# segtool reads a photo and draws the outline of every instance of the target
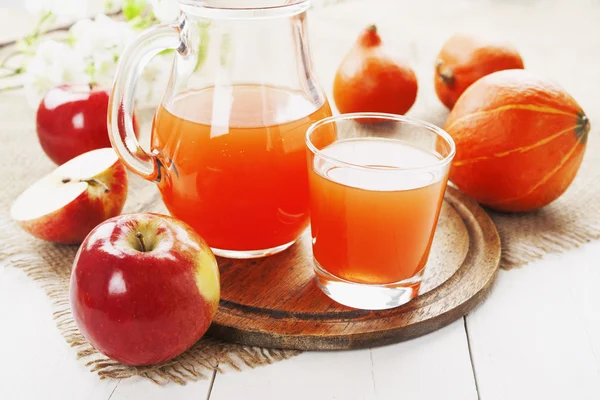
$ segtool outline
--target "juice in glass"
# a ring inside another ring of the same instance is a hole
[[[176,97],[166,106],[161,106],[156,113],[153,126],[152,145],[168,172],[162,176],[159,186],[165,205],[174,216],[190,224],[214,250],[223,255],[226,251],[259,251],[263,249],[280,250],[294,242],[308,225],[308,195],[306,158],[304,138],[308,127],[314,122],[332,114],[327,101],[318,108],[301,93],[271,86],[251,85],[234,85],[227,88],[210,88],[184,93]]]
[[[313,240],[313,254],[321,266],[334,276],[353,282],[373,284],[383,284],[401,281],[412,277],[424,267],[430,248],[446,183],[445,179],[437,179],[431,174],[412,176],[397,180],[394,171],[386,172],[385,169],[407,165],[415,166],[432,164],[440,159],[433,154],[400,142],[381,139],[348,139],[333,143],[321,150],[322,154],[343,159],[347,162],[364,164],[381,168],[382,172],[373,174],[362,170],[331,165],[326,162],[317,163],[310,173],[311,208]]]
[[[387,115],[390,120],[384,129],[366,124],[351,125],[349,121],[358,117],[351,114],[331,118],[314,126],[307,134],[312,245],[317,281],[324,292],[338,302],[357,308],[380,309],[395,307],[408,301],[417,295],[433,239],[447,182],[449,164],[454,153],[453,145],[442,141],[451,138],[445,134],[438,138],[433,126],[404,117]],[[312,140],[320,136],[319,131],[337,123],[337,140],[325,145],[316,143]],[[407,127],[402,124],[414,124]]]

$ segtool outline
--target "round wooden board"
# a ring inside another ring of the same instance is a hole
[[[420,336],[438,329],[465,315],[484,298],[490,288],[498,268],[500,257],[500,240],[492,220],[475,202],[452,187],[448,188],[419,296],[407,304],[392,310],[376,311],[358,310],[339,305],[322,293],[315,283],[309,231],[288,251],[269,257],[252,260],[219,259],[222,289],[220,306],[210,330],[212,336],[248,345],[305,350],[328,350],[360,348],[388,344]]]

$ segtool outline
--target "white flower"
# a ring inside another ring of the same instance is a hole
[[[171,22],[177,19],[180,13],[180,8],[178,2],[175,0],[151,0],[154,14],[159,21],[164,22]]]
[[[144,69],[136,90],[136,104],[138,108],[154,108],[159,105],[163,94],[167,86],[171,73],[173,58],[173,52],[159,55],[153,58]]]
[[[37,107],[39,102],[48,90],[55,86],[65,83],[74,83],[93,84],[103,87],[110,87],[113,82],[118,60],[129,41],[133,40],[137,34],[128,23],[114,20],[100,13],[93,19],[80,19],[69,29],[69,42],[60,42],[53,40],[45,40],[40,43],[34,55],[26,65],[25,82],[26,96],[32,107]],[[157,107],[170,77],[173,53],[156,56],[143,71],[137,90],[136,97],[138,107]]]
[[[127,43],[135,37],[136,33],[127,23],[113,20],[105,15],[100,14],[93,20],[87,19],[78,21],[69,31],[75,51],[77,51],[88,65],[88,69],[92,74],[93,82],[101,86],[111,86],[118,58],[124,49]]]
[[[109,52],[95,54],[93,61],[93,80],[96,85],[103,87],[108,88],[112,86],[115,75],[117,63],[117,59],[114,55]]]
[[[45,40],[40,43],[33,57],[27,61],[25,72],[25,81],[24,86],[28,103],[35,109],[48,90],[55,86],[65,83],[79,83],[88,84],[90,81],[90,76],[85,72],[86,64],[81,56],[68,45],[63,43],[52,40]]]
[[[93,56],[98,52],[104,52],[109,51],[118,56],[129,41],[133,39],[136,35],[133,29],[126,22],[116,21],[103,14],[98,14],[94,20],[86,19],[80,20],[73,25],[69,31],[75,50],[86,57]]]
[[[104,0],[25,0],[25,7],[31,12],[39,13],[44,12],[50,12],[56,16],[57,16],[59,21],[69,21],[88,17],[104,11]]]

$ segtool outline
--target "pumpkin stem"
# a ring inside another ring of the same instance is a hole
[[[575,130],[578,140],[584,143],[587,141],[588,132],[590,131],[591,127],[590,121],[586,115],[581,112],[578,115],[578,121]]]
[[[377,46],[381,43],[381,39],[377,32],[376,24],[371,24],[361,33],[358,39],[359,44],[364,47],[373,47]]]
[[[436,62],[436,71],[437,75],[439,75],[443,82],[448,85],[452,85],[456,82],[455,81],[452,68],[446,68],[442,71],[443,61],[438,59]]]

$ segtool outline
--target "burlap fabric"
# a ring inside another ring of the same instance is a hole
[[[594,86],[600,76],[598,70],[600,5],[584,1],[473,2],[421,1],[355,1],[336,3],[311,11],[310,22],[311,40],[316,68],[323,85],[329,89],[338,64],[362,27],[375,22],[389,47],[409,60],[417,72],[420,87],[417,102],[410,114],[443,126],[447,113],[435,96],[432,83],[434,59],[443,41],[454,31],[467,31],[499,34],[516,44],[523,56],[527,68],[559,81],[579,102],[592,122],[587,152],[579,175],[568,192],[552,205],[536,212],[518,215],[491,213],[500,233],[503,247],[502,266],[508,268],[522,265],[551,252],[560,252],[600,237],[600,218],[598,198],[600,191],[600,142],[596,123],[600,120],[600,107]],[[293,356],[295,352],[256,348],[227,343],[214,339],[203,339],[183,355],[162,365],[142,368],[128,367],[105,358],[89,345],[79,333],[70,314],[68,300],[68,281],[76,247],[52,245],[29,237],[9,219],[9,208],[16,196],[32,183],[55,167],[43,153],[36,139],[33,111],[26,105],[22,91],[0,93],[0,134],[2,190],[0,194],[0,263],[20,268],[44,289],[55,306],[57,327],[87,366],[102,377],[121,378],[139,375],[160,383],[171,382],[180,383],[209,376],[213,370],[227,365],[238,369],[262,365]],[[153,185],[133,178],[126,211],[165,211]]]

